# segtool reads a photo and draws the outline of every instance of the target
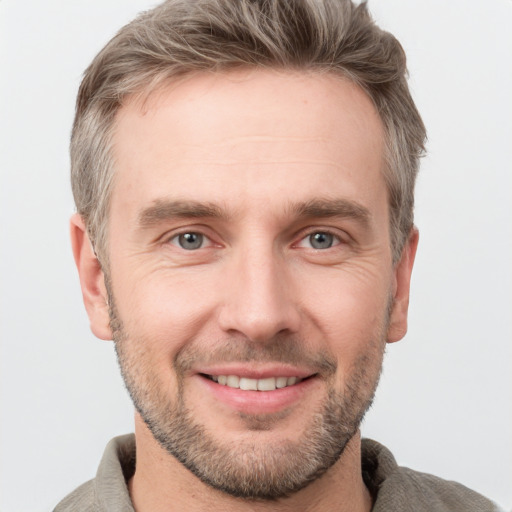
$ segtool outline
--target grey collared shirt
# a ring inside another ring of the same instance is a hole
[[[363,478],[374,499],[373,512],[499,512],[499,508],[492,502],[479,494],[455,482],[446,481],[432,475],[418,472],[398,466],[393,456],[389,450],[375,441],[362,439],[362,460]],[[134,434],[113,438],[106,447],[95,478],[80,486],[57,505],[53,512],[134,512],[126,482],[133,476],[135,469],[135,441]]]

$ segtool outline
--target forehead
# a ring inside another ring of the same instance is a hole
[[[385,187],[382,177],[384,136],[381,121],[371,101],[360,88],[345,78],[328,74],[255,70],[223,73],[197,74],[154,92],[145,99],[132,98],[119,110],[114,138],[114,154],[116,169],[113,203],[130,196],[130,207],[139,202],[140,207],[168,196],[211,202],[212,198],[235,206],[236,198],[242,206],[259,201],[308,201],[308,196],[359,195],[362,202],[371,202],[378,190]]]

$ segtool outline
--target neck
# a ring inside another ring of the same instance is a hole
[[[135,425],[137,463],[135,474],[129,482],[129,489],[135,512],[168,512],[186,510],[190,512],[197,512],[209,510],[222,510],[226,512],[261,512],[267,511],[279,512],[283,511],[308,512],[335,510],[341,512],[369,512],[372,506],[370,494],[364,484],[361,471],[360,434],[358,433],[350,440],[339,460],[324,475],[290,497],[274,501],[251,501],[233,497],[206,485],[159,445],[139,416],[137,414]]]

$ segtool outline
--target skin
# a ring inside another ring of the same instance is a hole
[[[116,175],[108,222],[110,291],[123,331],[123,346],[132,367],[134,380],[142,386],[155,386],[171,404],[181,398],[196,420],[217,443],[243,448],[249,441],[257,446],[279,447],[285,442],[300,443],[307,437],[314,416],[330,391],[347,394],[347,385],[364,359],[365,379],[359,379],[360,394],[370,400],[378,380],[385,343],[398,341],[406,333],[410,278],[419,234],[413,229],[398,263],[393,265],[390,245],[388,199],[383,176],[383,127],[374,106],[362,90],[345,79],[328,75],[254,70],[193,76],[142,101],[133,97],[119,111],[115,139]],[[137,412],[136,417],[137,469],[129,487],[136,510],[339,510],[362,511],[371,509],[371,500],[361,477],[359,432],[351,438],[338,461],[312,483],[288,497],[269,502],[243,500],[210,488],[161,447]],[[105,275],[88,242],[82,219],[76,215],[71,220],[71,235],[85,303],[94,334],[101,339],[112,339]],[[247,399],[221,395],[201,373],[229,372],[256,375],[281,371],[301,372],[311,378],[296,392],[262,406],[264,397]],[[229,346],[268,355],[279,340],[291,340],[301,348],[298,360],[289,364],[264,360],[226,362],[213,355],[219,347]],[[334,364],[333,372],[324,374],[300,358],[326,354]],[[202,233],[204,244],[194,251],[181,248],[179,233]],[[332,246],[319,249],[312,246],[312,233],[332,233]],[[190,364],[178,375],[175,363],[180,354],[190,355]]]

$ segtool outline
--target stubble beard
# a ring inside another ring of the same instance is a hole
[[[193,349],[180,352],[173,361],[179,387],[173,397],[161,384],[144,355],[148,340],[132,340],[124,330],[112,296],[109,292],[111,326],[119,364],[125,384],[136,409],[154,437],[162,447],[207,485],[232,496],[252,500],[275,500],[289,496],[316,480],[338,461],[348,443],[357,432],[364,415],[371,405],[380,375],[385,344],[383,338],[387,328],[387,317],[378,332],[383,334],[369,343],[367,351],[356,360],[345,384],[343,394],[330,385],[326,398],[312,414],[308,425],[298,439],[269,443],[258,440],[258,431],[267,431],[280,421],[278,415],[259,416],[243,415],[248,431],[255,435],[237,443],[217,439],[195,420],[194,411],[186,405],[183,377],[184,373],[199,356]],[[208,355],[209,359],[225,357],[239,361],[269,361],[296,362],[305,357],[299,349],[302,341],[284,337],[257,349],[249,342],[243,343],[240,339],[224,342],[220,349]],[[315,358],[326,382],[331,381],[336,369],[335,361],[321,354]]]

